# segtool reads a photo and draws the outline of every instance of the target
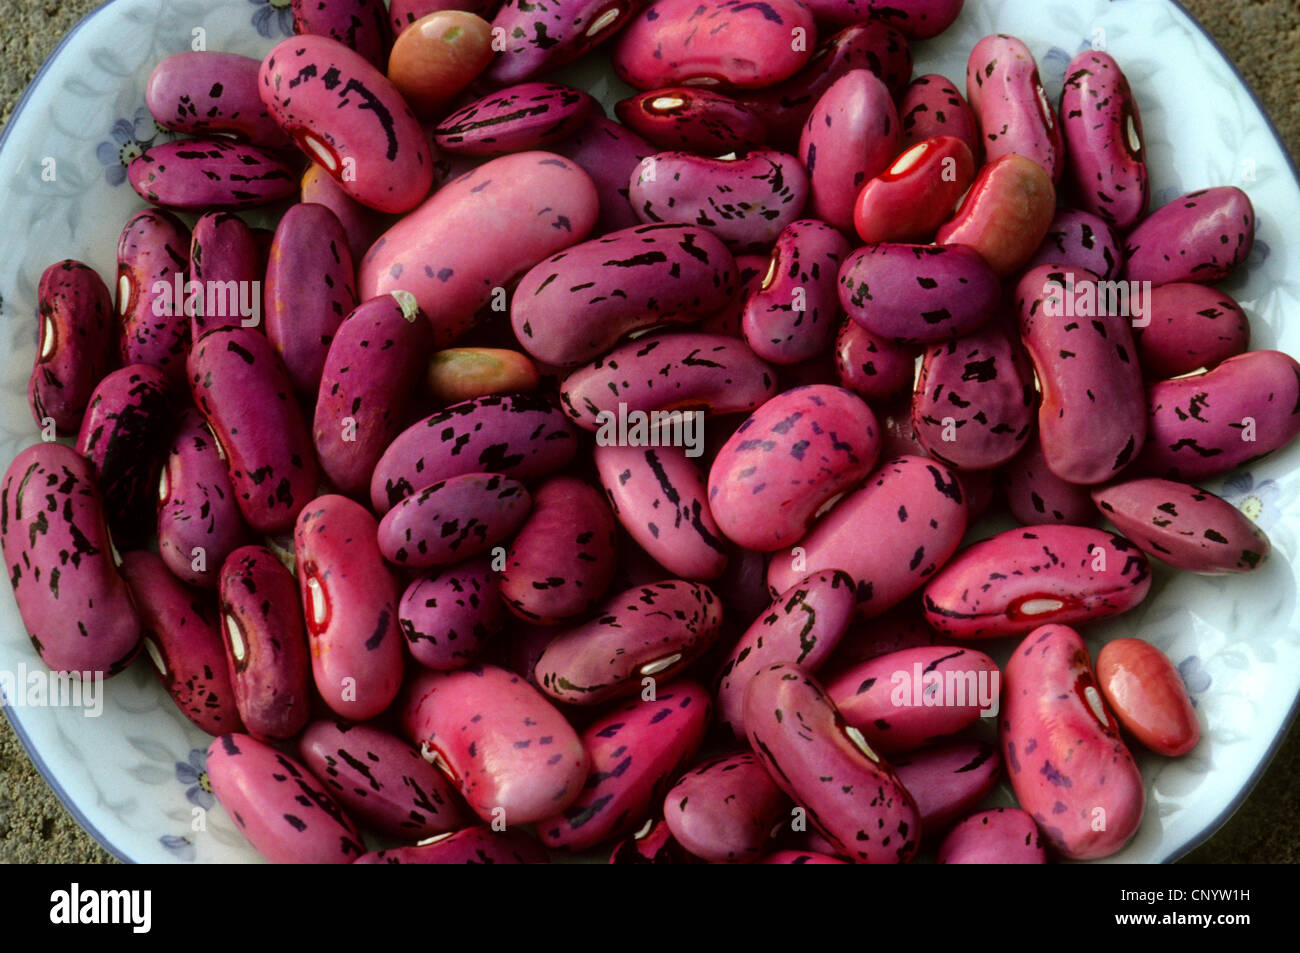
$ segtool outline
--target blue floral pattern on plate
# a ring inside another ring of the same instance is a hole
[[[286,37],[293,34],[293,17],[290,0],[248,0],[256,9],[251,18],[251,23],[261,36],[269,38],[277,34]],[[274,24],[275,30],[271,29]]]

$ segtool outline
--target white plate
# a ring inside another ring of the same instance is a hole
[[[0,467],[39,437],[26,403],[26,384],[36,349],[35,288],[43,268],[62,257],[82,259],[111,281],[118,231],[142,202],[124,182],[123,160],[162,135],[142,106],[146,77],[161,57],[190,48],[200,28],[207,48],[261,57],[290,30],[287,0],[113,0],[90,15],[65,38],[31,85],[0,138],[0,344],[10,356],[0,371]],[[1259,212],[1258,242],[1248,266],[1225,287],[1251,314],[1254,347],[1300,353],[1300,326],[1286,319],[1300,312],[1300,250],[1289,226],[1300,220],[1300,191],[1294,167],[1250,91],[1194,20],[1170,0],[969,0],[958,22],[943,37],[916,46],[916,74],[938,71],[963,86],[966,55],[980,37],[996,31],[1020,36],[1034,52],[1055,102],[1067,62],[1084,47],[1101,44],[1121,63],[1140,101],[1156,205],[1196,188],[1232,184],[1246,189]],[[1300,445],[1209,486],[1254,516],[1274,541],[1274,558],[1251,578],[1212,578],[1159,571],[1151,596],[1136,611],[1088,632],[1094,649],[1110,637],[1135,634],[1162,648],[1179,666],[1197,707],[1204,738],[1194,753],[1176,760],[1139,756],[1150,797],[1142,828],[1115,861],[1154,862],[1174,860],[1213,833],[1249,791],[1291,721],[1300,689],[1300,631],[1297,627],[1295,562],[1300,524]],[[103,714],[94,718],[73,707],[9,707],[6,712],[37,766],[83,827],[120,859],[145,862],[257,861],[257,856],[214,803],[201,769],[208,738],[182,717],[143,660],[104,685]],[[23,629],[9,586],[0,586],[0,672],[44,671]],[[581,76],[609,107],[623,92],[602,66],[581,66],[567,74]]]

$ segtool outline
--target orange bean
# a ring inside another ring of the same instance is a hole
[[[1151,644],[1136,638],[1122,638],[1109,643],[1102,649],[1097,659],[1096,672],[1101,692],[1123,726],[1145,747],[1164,756],[1179,756],[1192,750],[1200,739],[1200,726],[1180,675],[1166,655]]]
[[[388,78],[400,91],[417,114],[424,118],[437,118],[438,110],[470,84],[493,59],[491,25],[479,16],[460,10],[442,10],[424,16],[402,31],[393,45],[388,64]]]
[[[427,378],[429,388],[434,397],[449,403],[490,395],[533,391],[537,387],[539,375],[536,367],[527,356],[519,352],[506,349],[465,347],[446,349],[435,354],[430,362]]]

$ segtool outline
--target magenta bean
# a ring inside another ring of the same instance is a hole
[[[479,818],[511,826],[534,822],[564,809],[581,795],[591,761],[578,735],[555,707],[523,679],[494,666],[476,666],[452,672],[419,671],[409,683],[397,716],[406,739],[421,747],[421,754],[446,774]]]
[[[1076,56],[1067,67],[1060,114],[1067,150],[1070,176],[1083,207],[1123,232],[1133,227],[1145,216],[1149,197],[1149,181],[1140,115],[1135,97],[1122,70],[1108,53],[1087,49]]]
[[[141,550],[123,554],[121,573],[131,591],[140,616],[144,649],[150,658],[160,683],[188,720],[210,735],[243,730],[214,606],[208,597],[180,583],[156,554]]]
[[[785,662],[799,666],[804,672],[815,673],[832,653],[852,622],[856,606],[853,580],[845,572],[827,570],[809,576],[779,595],[752,623],[732,648],[719,673],[717,699],[718,715],[741,740],[746,736],[743,719],[745,692],[752,677],[765,666]]]
[[[317,470],[310,437],[295,399],[286,371],[264,335],[244,328],[218,328],[197,340],[187,362],[192,395],[225,455],[237,504],[248,525],[259,532],[274,533],[290,528],[302,507],[314,494]]]
[[[492,557],[482,556],[415,579],[405,590],[398,607],[398,620],[411,657],[425,667],[435,670],[451,670],[465,666],[479,657],[486,642],[505,625],[506,617],[500,596],[500,573],[492,567]]]
[[[846,27],[819,45],[804,67],[796,74],[783,82],[763,89],[737,91],[733,93],[737,100],[759,116],[767,128],[769,143],[783,147],[793,147],[797,142],[807,116],[819,98],[833,83],[850,70],[861,68],[869,69],[883,81],[896,99],[907,86],[912,72],[912,56],[907,39],[897,30],[873,19]]]
[[[415,115],[392,83],[364,57],[336,40],[323,36],[296,36],[280,42],[264,59],[259,76],[260,94],[272,117],[292,137],[304,154],[322,166],[354,200],[379,211],[399,213],[413,209],[427,196],[433,181],[432,151]]]
[[[1033,364],[1042,393],[1038,413],[1039,435],[1045,459],[1052,472],[1065,481],[1092,486],[1110,479],[1135,460],[1146,442],[1148,429],[1142,401],[1144,389],[1131,327],[1130,308],[1110,306],[1101,301],[1106,289],[1091,272],[1048,265],[1029,270],[1015,288],[1021,338]]]
[[[168,300],[173,311],[179,310],[183,299],[184,311],[190,316],[191,340],[196,341],[207,331],[222,327],[260,327],[262,302],[261,283],[265,271],[257,237],[251,228],[236,214],[224,212],[210,212],[200,216],[193,229],[190,247],[191,284],[184,285],[184,295],[174,292]]]
[[[177,275],[185,281],[190,263],[189,255],[191,239],[188,227],[172,214],[161,209],[147,209],[133,215],[124,228],[119,239],[117,254],[117,313],[120,317],[119,350],[123,364],[152,364],[162,369],[174,385],[182,385],[185,380],[185,358],[191,344],[190,321],[184,309],[169,306]]]
[[[767,855],[756,863],[763,864],[845,864],[849,862],[827,854],[810,851],[777,851]]]
[[[297,752],[302,762],[334,799],[354,818],[384,834],[409,840],[423,838],[459,829],[467,820],[454,791],[444,777],[410,745],[394,735],[370,725],[331,720],[319,720],[309,724],[297,742]]]
[[[722,619],[721,603],[709,587],[684,581],[670,580],[630,589],[604,601],[590,622],[558,632],[537,663],[535,674],[541,690],[554,699],[581,706],[596,705],[613,698],[643,690],[645,678],[666,684],[692,663],[718,636]]]
[[[1133,480],[1093,490],[1092,497],[1099,509],[1124,535],[1146,553],[1176,568],[1204,574],[1252,572],[1260,567],[1270,554],[1272,546],[1264,532],[1232,504],[1205,490],[1173,481],[1155,478]]]
[[[1087,648],[1079,634],[1065,625],[1045,625],[1032,631],[1016,648],[1005,668],[1004,702],[1000,722],[1000,741],[1009,779],[1021,807],[1034,818],[1052,849],[1066,858],[1081,860],[1108,856],[1119,850],[1135,833],[1143,816],[1146,799],[1141,771],[1120,736],[1119,726],[1100,695]]]
[[[968,503],[956,475],[942,465],[923,457],[903,456],[884,461],[862,487],[842,500],[815,524],[794,550],[774,554],[768,568],[768,585],[775,592],[783,592],[805,574],[825,569],[842,569],[855,579],[859,617],[868,618],[884,613],[920,587],[954,553],[967,527]],[[877,527],[877,532],[863,533],[863,526]]]
[[[810,210],[815,216],[844,231],[850,231],[853,227],[854,207],[858,194],[867,182],[886,170],[899,152],[901,125],[890,91],[873,72],[858,68],[843,75],[820,97],[809,115],[800,138],[799,153],[808,172],[810,183]]]
[[[805,65],[817,40],[813,13],[797,0],[773,0],[759,4],[733,0],[655,0],[626,25],[611,56],[618,76],[636,89],[649,90],[676,85],[751,88],[769,86],[791,76]]]
[[[942,842],[936,862],[942,864],[1046,864],[1046,855],[1040,830],[1032,817],[1022,810],[1011,808],[997,808],[970,815],[952,828]]]
[[[1247,258],[1254,244],[1256,224],[1255,210],[1247,194],[1236,187],[1218,187],[1190,193],[1169,203],[1151,214],[1129,233],[1125,250],[1127,262],[1124,274],[1129,281],[1148,281],[1157,286],[1179,282],[1214,283],[1228,276]]]
[[[691,579],[713,580],[722,574],[728,562],[728,549],[708,505],[704,475],[680,447],[665,446],[657,448],[598,442],[594,452],[597,470],[615,516],[640,547],[671,573]]]
[[[569,64],[612,37],[645,6],[647,0],[554,0],[546,3],[531,3],[526,0],[505,0],[492,20],[494,31],[498,29],[505,45],[486,72],[486,78],[493,83],[503,85],[524,81]]]
[[[724,535],[743,547],[768,552],[791,546],[804,537],[815,514],[835,497],[859,485],[876,465],[880,446],[878,422],[868,405],[851,392],[828,385],[815,385],[788,390],[764,404],[739,427],[716,456],[709,475],[709,507]]]
[[[857,729],[848,726],[824,689],[796,666],[781,663],[767,667],[755,675],[746,694],[744,716],[749,742],[778,787],[806,810],[811,827],[827,839],[836,850],[860,863],[904,863],[915,854],[920,835],[920,816],[914,801],[892,770],[870,747]]]
[[[324,359],[314,413],[313,440],[323,473],[345,494],[359,497],[367,491],[374,467],[401,428],[410,394],[427,369],[433,336],[430,327],[410,296],[397,291],[359,304],[336,328]]]
[[[644,92],[620,101],[614,107],[620,121],[634,130],[663,150],[680,150],[714,155],[761,146],[766,139],[767,131],[759,116],[737,100],[712,90],[679,86]]]
[[[629,200],[641,221],[703,225],[738,252],[766,250],[785,227],[802,215],[809,191],[808,174],[795,156],[762,147],[742,155],[719,158],[699,156],[684,152],[663,152],[646,158],[630,177]]]
[[[969,57],[966,76],[967,98],[978,119],[986,161],[990,163],[1005,155],[1015,153],[1032,160],[1041,166],[1056,185],[1061,180],[1066,158],[1065,142],[1059,119],[1043,88],[1035,59],[1025,44],[1014,36],[998,34],[985,37],[976,44]]]
[[[932,457],[961,470],[989,470],[1008,462],[1022,449],[1034,428],[1035,395],[1033,371],[1018,341],[998,321],[975,333],[927,348],[914,389],[912,414],[915,436]]]
[[[1123,266],[1123,251],[1114,231],[1105,221],[1090,212],[1073,209],[1060,209],[1052,221],[1043,244],[1023,268],[1027,271],[1039,266],[1051,264],[1086,270],[1107,281],[1118,278]]]
[[[516,616],[547,625],[581,614],[603,597],[616,569],[616,521],[601,492],[583,481],[566,475],[549,478],[534,491],[532,511],[511,544],[500,579],[500,597]]]
[[[338,41],[356,52],[382,72],[386,68],[389,50],[393,39],[387,10],[383,0],[292,0],[293,31],[298,36],[311,35],[326,36]]]
[[[1250,324],[1245,312],[1231,296],[1217,289],[1200,284],[1181,282],[1161,286],[1152,290],[1148,299],[1147,326],[1135,332],[1136,345],[1144,375],[1149,381],[1166,380],[1205,368],[1213,368],[1227,359],[1246,352],[1250,342]]]
[[[396,578],[385,563],[376,540],[377,526],[374,516],[359,504],[343,496],[327,495],[312,500],[299,514],[294,531],[294,550],[302,609],[311,646],[313,675],[318,694],[334,712],[352,721],[368,720],[384,712],[397,695],[402,681],[404,658],[398,616],[399,587]]]
[[[638,225],[572,246],[533,267],[524,275],[513,295],[510,320],[520,344],[537,360],[561,367],[576,366],[602,356],[631,331],[663,323],[691,323],[725,308],[736,292],[738,275],[733,257],[721,240],[704,227],[686,225]]]
[[[298,204],[289,208],[279,222],[270,250],[265,279],[266,335],[283,361],[296,390],[305,396],[317,393],[330,344],[341,323],[358,304],[355,285],[355,271],[346,233],[337,216],[325,205]]]
[[[839,268],[851,249],[848,242],[838,231],[819,221],[806,219],[791,223],[778,235],[761,288],[747,296],[742,314],[742,330],[747,343],[758,356],[779,365],[787,365],[810,359],[828,350],[835,332],[835,320],[840,312],[837,287]]]
[[[837,376],[841,385],[868,401],[882,401],[911,387],[915,373],[915,354],[911,348],[896,345],[869,331],[847,315],[841,320],[834,347]]]
[[[128,588],[117,570],[117,554],[111,541],[92,464],[70,447],[51,442],[38,444],[20,451],[8,468],[0,494],[0,539],[20,616],[41,659],[52,671],[94,673],[109,677],[125,669],[141,647],[141,624]]]
[[[1035,433],[1020,454],[1003,468],[1003,487],[1009,510],[1016,520],[1027,526],[1055,523],[1060,524],[1085,525],[1095,522],[1096,512],[1092,504],[1088,487],[1065,481],[1055,475],[1047,465],[1039,438]]]
[[[468,473],[438,481],[405,498],[388,511],[379,526],[379,547],[385,558],[397,565],[417,569],[449,564],[476,556],[512,536],[527,517],[532,501],[523,484],[497,473]]]
[[[1024,529],[1008,530],[970,546],[954,557],[925,588],[923,595],[925,616],[930,625],[947,637],[957,639],[981,639],[1026,633],[1048,623],[1077,623],[1109,617],[1133,608],[1147,596],[1152,582],[1150,563],[1131,541],[1101,530],[1069,525],[1045,525]]]
[[[640,830],[617,844],[611,853],[609,864],[689,864],[696,861],[673,837],[664,820],[653,822],[648,821]]]
[[[956,86],[941,74],[926,74],[912,80],[900,100],[898,110],[902,126],[901,148],[905,149],[937,136],[951,136],[959,139],[967,145],[978,166],[983,156],[983,148],[978,121],[974,112]]]
[[[477,99],[442,119],[433,132],[434,143],[443,151],[453,154],[480,156],[496,156],[543,147],[575,133],[584,125],[596,106],[595,100],[584,91],[560,84],[534,82],[518,84]]]
[[[357,827],[302,764],[263,742],[245,734],[229,733],[214,739],[208,748],[206,765],[214,796],[243,834],[263,858],[272,863],[350,863],[365,851]]]
[[[1001,759],[996,746],[982,741],[955,741],[895,757],[891,762],[899,779],[915,800],[921,815],[921,830],[931,837],[941,831],[958,818],[976,807],[994,788],[1001,776]]]
[[[435,330],[435,347],[446,347],[469,328],[477,311],[499,295],[500,305],[505,303],[504,285],[549,256],[583,239],[595,223],[599,202],[593,181],[577,165],[548,152],[524,152],[491,160],[440,188],[427,202],[401,220],[376,241],[359,265],[358,288],[361,301],[399,288],[413,294]]]
[[[414,846],[398,847],[366,853],[353,862],[359,864],[539,864],[550,863],[543,849],[531,838],[515,830],[499,832],[477,826],[463,829],[454,833],[435,836]],[[469,0],[456,0],[458,4]]]
[[[472,472],[494,472],[521,479],[543,476],[567,467],[577,449],[576,433],[562,412],[539,398],[529,395],[495,395],[456,403],[414,424],[393,440],[375,467],[370,487],[372,507],[380,514],[430,482]]]
[[[807,4],[818,19],[833,23],[854,23],[870,17],[893,26],[911,39],[926,39],[934,37],[945,31],[956,19],[964,6],[964,0],[812,0]]]
[[[845,672],[872,659],[905,649],[935,645],[938,639],[937,633],[929,627],[921,613],[919,600],[909,599],[885,613],[849,630],[841,639],[832,655],[819,670],[819,676],[823,683],[834,681]]]
[[[312,704],[310,651],[302,617],[297,585],[292,573],[282,565],[271,550],[259,545],[250,545],[234,550],[222,564],[219,576],[219,593],[224,647],[237,708],[248,733],[262,740],[288,739],[296,735],[309,720]]]
[[[276,149],[290,147],[291,141],[270,116],[258,93],[259,59],[235,54],[205,51],[185,51],[165,58],[153,69],[145,89],[145,104],[157,122],[175,131],[198,136],[229,133],[255,145]]]
[[[464,10],[489,19],[493,11],[498,6],[498,0],[390,0],[389,7],[390,27],[395,38],[407,27],[416,21],[431,13],[446,10]]]
[[[594,184],[599,195],[599,214],[591,233],[601,235],[639,224],[640,220],[631,206],[629,198],[629,182],[634,171],[643,160],[659,150],[634,131],[608,119],[597,111],[593,113],[575,135],[555,143],[550,147],[552,151],[571,160],[586,172]]]
[[[839,275],[839,292],[841,304],[853,319],[873,333],[896,344],[926,344],[970,334],[986,324],[1002,301],[998,278],[977,252],[964,246],[918,245],[882,243],[859,249],[846,258]]]
[[[353,264],[359,262],[382,230],[384,220],[381,214],[357,202],[343,191],[324,169],[313,163],[302,177],[300,196],[301,203],[324,205],[334,213],[345,233]]]
[[[560,396],[565,412],[581,427],[598,433],[598,442],[623,442],[617,431],[625,414],[634,411],[665,414],[675,411],[703,411],[719,415],[752,411],[776,394],[776,381],[772,370],[743,343],[729,337],[686,332],[633,340],[614,349],[597,361],[569,374],[563,383]],[[661,424],[658,418],[650,417],[651,425]]]
[[[616,709],[591,723],[581,736],[592,766],[581,796],[559,814],[540,820],[537,827],[543,845],[580,852],[605,840],[626,835],[639,826],[696,753],[708,727],[711,708],[707,690],[692,681],[679,681],[658,691],[651,700],[638,699]]]
[[[86,264],[69,259],[51,265],[42,273],[37,292],[37,314],[40,322],[38,352],[28,386],[28,401],[37,425],[45,430],[50,419],[59,433],[76,432],[94,389],[110,366],[114,328],[110,293],[99,275]]]
[[[185,139],[155,145],[133,160],[128,167],[128,179],[134,191],[150,203],[177,210],[240,209],[268,204],[289,197],[297,188],[296,179],[289,165],[275,154],[260,147],[223,139]]]
[[[664,797],[663,812],[667,827],[673,838],[694,856],[711,863],[750,863],[758,860],[768,848],[771,831],[789,808],[789,802],[751,751],[710,759],[681,778]]]
[[[760,290],[770,266],[769,255],[739,254],[734,257],[738,274],[738,291],[727,305],[708,316],[696,326],[701,333],[723,335],[739,339],[744,339],[741,325],[744,306],[750,295]]]
[[[936,645],[910,648],[878,656],[844,671],[825,683],[825,690],[847,722],[859,729],[873,748],[887,753],[912,751],[932,741],[958,733],[980,719],[997,713],[1000,684],[997,665],[985,653],[957,647]]]
[[[211,430],[198,411],[191,407],[182,411],[160,476],[157,525],[158,551],[165,564],[178,579],[195,586],[211,590],[217,586],[218,571],[228,555],[247,542],[247,530],[237,504],[225,461]]]

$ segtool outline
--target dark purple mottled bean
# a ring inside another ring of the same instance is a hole
[[[546,853],[533,839],[515,830],[500,832],[477,826],[431,838],[414,846],[392,848],[367,853],[353,862],[359,864],[538,864],[550,863]],[[463,3],[469,0],[455,0]]]
[[[624,836],[636,829],[663,797],[667,788],[693,759],[708,728],[711,708],[707,690],[692,681],[678,681],[655,693],[651,699],[637,699],[604,715],[585,728],[582,739],[592,766],[581,796],[563,811],[538,821],[537,828],[543,845],[580,852],[608,839]]]
[[[418,569],[454,563],[477,555],[512,536],[527,517],[531,504],[530,495],[521,483],[499,474],[487,473],[468,473],[438,481],[405,498],[388,511],[379,526],[379,546],[385,558],[397,565]]]
[[[1049,227],[1047,235],[1039,249],[1024,267],[1025,271],[1047,264],[1080,268],[1092,272],[1105,281],[1118,278],[1123,267],[1124,255],[1121,245],[1113,229],[1104,220],[1089,212],[1075,209],[1060,209]]]
[[[1096,513],[1089,495],[1088,487],[1063,480],[1051,471],[1044,456],[1039,438],[1035,433],[1021,452],[1002,469],[1002,483],[1009,510],[1016,520],[1027,526],[1055,523],[1060,524],[1087,525],[1096,521]]]
[[[961,93],[953,83],[940,74],[925,74],[913,80],[900,100],[898,110],[902,126],[902,151],[936,136],[952,136],[962,140],[969,147],[978,167],[983,155],[983,147],[977,118]]]
[[[989,164],[1008,154],[1018,154],[1039,164],[1055,184],[1060,182],[1065,165],[1066,149],[1060,121],[1042,86],[1036,62],[1028,47],[1018,38],[1003,34],[986,36],[976,44],[969,57],[966,76],[967,98],[979,121],[986,160]]]
[[[377,68],[383,71],[387,64],[388,53],[393,38],[387,9],[383,0],[292,0],[293,28],[295,34],[329,36],[355,51]]]
[[[152,204],[180,210],[239,209],[268,204],[291,196],[297,190],[297,181],[289,165],[276,155],[262,148],[225,139],[185,139],[155,145],[133,160],[128,167],[128,179],[136,193]]]
[[[612,37],[645,6],[648,0],[513,0],[505,0],[492,20],[494,30],[499,30],[504,46],[486,73],[486,78],[495,84],[503,85],[528,80],[572,62]],[[458,0],[468,8],[473,0]]]
[[[291,140],[270,116],[259,95],[258,86],[259,59],[230,53],[203,51],[186,51],[164,58],[151,73],[145,91],[146,106],[157,122],[173,130],[192,135],[231,133],[255,145],[275,149],[291,147]]]
[[[869,331],[850,317],[846,316],[841,320],[834,347],[837,374],[840,384],[870,402],[883,401],[911,387],[915,376],[915,349],[896,345]]]
[[[663,807],[664,818],[672,837],[694,856],[711,863],[747,863],[757,861],[769,847],[771,830],[789,808],[789,802],[751,751],[712,758],[682,777],[665,796]]]
[[[183,308],[171,307],[177,275],[184,282],[188,277],[191,236],[188,227],[172,214],[161,209],[147,209],[133,215],[122,231],[117,248],[117,313],[120,319],[119,350],[123,364],[152,364],[162,369],[174,385],[185,383],[185,357],[191,344],[190,321]],[[171,299],[158,292],[154,285],[160,282],[167,286]]]
[[[433,132],[433,140],[441,150],[453,154],[480,156],[496,156],[544,147],[576,133],[596,108],[595,100],[586,92],[556,83],[521,83],[480,98],[443,118]]]
[[[891,762],[899,779],[915,800],[921,815],[921,828],[926,837],[933,838],[951,823],[978,805],[995,787],[1001,776],[1001,757],[995,745],[981,741],[955,741],[892,758]]]
[[[52,264],[43,273],[37,289],[37,316],[39,320],[39,339],[37,356],[28,385],[28,401],[37,425],[45,429],[47,417],[52,420],[58,433],[76,432],[94,389],[110,366],[114,328],[111,296],[99,275],[86,264],[69,259]]]
[[[1236,187],[1220,187],[1193,192],[1173,201],[1152,213],[1128,234],[1125,250],[1126,259],[1125,276],[1129,281],[1148,281],[1157,286],[1179,282],[1214,283],[1228,276],[1247,258],[1254,244],[1256,224],[1255,210],[1247,194]]]
[[[222,327],[256,327],[261,333],[260,320],[263,303],[260,284],[265,272],[257,236],[241,218],[233,213],[212,212],[201,215],[193,229],[190,247],[190,280],[196,284],[185,287],[184,310],[190,317],[190,339],[195,342],[207,331]],[[173,293],[167,304],[174,311],[180,309],[181,297]]]
[[[766,128],[758,116],[746,106],[731,97],[710,90],[678,86],[640,93],[616,103],[615,111],[620,121],[633,129],[662,150],[679,150],[715,155],[761,146],[767,137]]]
[[[552,151],[571,160],[586,172],[594,184],[599,195],[599,215],[591,232],[598,236],[641,223],[629,200],[629,184],[631,177],[642,161],[659,150],[635,132],[595,111],[574,135],[550,145]]]
[[[1212,368],[1226,360],[1246,351],[1250,342],[1250,325],[1246,313],[1233,298],[1221,290],[1200,284],[1181,282],[1153,288],[1148,300],[1148,325],[1135,331],[1137,349],[1144,375],[1148,381],[1167,380],[1205,368]]]
[[[714,312],[699,323],[696,329],[703,333],[721,335],[740,339],[744,339],[741,325],[744,306],[750,295],[760,290],[770,265],[770,259],[768,255],[740,254],[734,257],[738,274],[737,292],[726,306]]]
[[[833,681],[850,669],[874,658],[906,649],[936,644],[938,637],[922,617],[919,599],[909,599],[882,615],[850,628],[840,640],[835,650],[819,671],[819,678],[825,683]]]
[[[425,667],[435,670],[452,670],[469,664],[479,657],[486,642],[505,625],[506,616],[500,596],[501,573],[492,568],[494,558],[484,555],[417,578],[405,589],[398,607],[398,620],[411,657]]]
[[[950,830],[940,847],[936,862],[942,864],[1046,864],[1046,856],[1041,833],[1034,819],[1024,811],[1013,808],[998,808],[970,815]]]

